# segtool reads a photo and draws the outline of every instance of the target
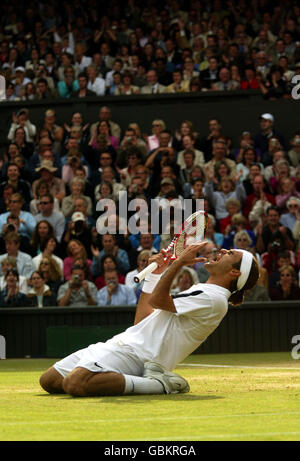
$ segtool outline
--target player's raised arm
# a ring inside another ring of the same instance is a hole
[[[171,255],[167,256],[163,255],[161,252],[150,257],[148,261],[149,265],[155,261],[158,265],[157,269],[152,273],[147,276],[144,283],[143,290],[140,296],[134,320],[134,324],[136,324],[152,313],[154,309],[149,302],[153,291],[156,285],[162,274],[166,269],[168,267]]]
[[[172,298],[170,294],[170,290],[174,279],[178,273],[181,268],[186,265],[188,266],[199,262],[203,262],[205,260],[203,258],[197,256],[201,251],[207,243],[206,241],[199,243],[190,245],[184,249],[180,256],[179,256],[165,272],[157,284],[149,301],[151,306],[158,309],[165,310],[172,312],[177,312]]]

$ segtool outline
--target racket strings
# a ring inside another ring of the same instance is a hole
[[[188,245],[199,242],[199,241],[203,240],[206,233],[208,223],[205,215],[199,214],[190,222],[186,222],[183,229],[174,245],[174,253],[176,253],[176,257],[178,257]]]

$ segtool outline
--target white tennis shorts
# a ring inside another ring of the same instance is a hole
[[[144,362],[139,359],[132,348],[128,345],[114,344],[109,344],[100,342],[89,346],[74,353],[57,362],[52,366],[64,377],[68,375],[74,368],[79,367],[85,368],[92,372],[114,372],[136,376],[143,376],[144,368]]]

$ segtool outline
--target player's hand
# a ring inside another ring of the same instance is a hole
[[[157,269],[154,272],[153,270],[153,274],[160,274],[164,272],[168,266],[170,261],[171,255],[172,254],[168,254],[166,255],[161,252],[157,254],[151,256],[148,261],[148,265],[152,263],[152,262],[156,262],[158,265]]]
[[[205,242],[195,243],[190,245],[185,248],[181,254],[177,259],[181,264],[186,265],[192,265],[201,262],[206,262],[207,258],[199,256],[197,255],[200,255],[204,247],[207,245],[208,241],[203,241]]]

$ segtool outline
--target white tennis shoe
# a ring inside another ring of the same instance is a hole
[[[165,369],[160,365],[154,362],[146,362],[144,365],[144,372],[143,376],[149,378],[158,380],[164,387],[166,393],[168,394],[185,393],[189,392],[190,388],[189,384],[184,378],[177,374],[169,371]]]

